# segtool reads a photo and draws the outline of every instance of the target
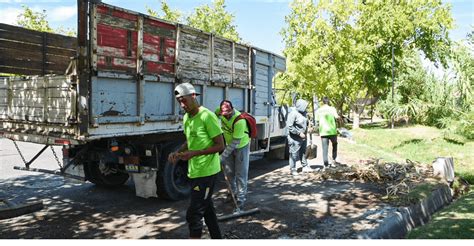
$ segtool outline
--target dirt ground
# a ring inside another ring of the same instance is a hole
[[[372,229],[383,216],[384,210],[391,207],[383,203],[380,198],[383,194],[383,189],[371,184],[333,181],[324,181],[316,180],[316,175],[312,173],[302,174],[295,178],[288,175],[288,168],[284,166],[275,170],[270,173],[266,173],[252,179],[249,189],[250,202],[248,208],[258,207],[262,212],[257,215],[241,218],[231,222],[225,222],[223,228],[228,238],[267,238],[271,239],[294,238],[314,239],[319,238],[332,238],[337,239],[356,238],[366,230]],[[224,211],[230,212],[229,205],[222,203],[218,198],[216,204],[220,207],[225,207]],[[379,215],[372,218],[369,215]]]
[[[38,212],[0,221],[0,238],[158,238],[187,238],[188,229],[185,220],[185,212],[189,201],[167,201],[156,198],[145,199],[136,197],[133,182],[128,182],[125,186],[112,190],[97,187],[89,183],[78,182],[47,174],[30,174],[14,170],[7,176],[0,171],[0,195],[6,196],[13,201],[43,201],[45,208]],[[356,238],[367,230],[374,228],[381,219],[395,209],[381,201],[380,197],[384,195],[384,190],[376,185],[332,180],[323,181],[316,178],[316,173],[303,173],[296,177],[289,176],[288,161],[261,159],[254,157],[250,165],[250,173],[248,202],[246,208],[259,208],[261,213],[220,223],[224,237],[232,239],[290,239],[294,238],[317,239],[339,239]],[[1,170],[10,170],[11,166],[20,164],[20,160],[8,140],[0,139]],[[214,195],[215,206],[219,215],[230,213],[232,209],[231,204],[224,203],[225,183],[221,177]],[[309,161],[314,168],[320,163],[320,159]],[[52,160],[42,159],[40,165],[46,165]],[[206,231],[204,237],[209,237]],[[340,161],[344,162],[343,155]]]

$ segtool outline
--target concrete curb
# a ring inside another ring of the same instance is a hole
[[[398,208],[398,211],[394,214],[384,219],[377,228],[365,232],[358,236],[359,239],[401,239],[405,238],[409,231],[418,226],[423,225],[431,219],[431,215],[448,204],[452,202],[452,196],[450,188],[446,185],[443,186],[433,191],[430,196],[426,198],[419,203],[411,206]]]

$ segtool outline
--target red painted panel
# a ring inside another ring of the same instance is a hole
[[[160,44],[160,37],[158,36],[153,35],[146,33],[144,33],[144,43],[147,43],[157,45],[159,46]]]
[[[160,53],[160,46],[158,45],[153,44],[149,44],[145,43],[144,46],[144,54],[152,54],[159,55]]]
[[[101,66],[102,67],[106,65],[106,60],[104,56],[98,56],[97,59],[97,66]]]
[[[173,74],[174,72],[174,65],[172,64],[168,64],[151,62],[147,62],[146,65],[146,73],[153,74]]]
[[[108,10],[109,8],[105,6],[101,5],[97,5],[97,12],[103,14],[109,13],[108,12]]]
[[[145,45],[144,48],[144,60],[147,61],[153,61],[158,62],[160,57],[160,48],[155,46]],[[163,58],[165,63],[174,63],[175,61],[175,52],[174,48],[165,48]]]
[[[174,53],[174,49],[172,49],[172,53],[174,55],[165,55],[164,58],[164,62],[167,63],[173,63],[174,65],[175,60]],[[166,49],[167,53],[171,53],[170,51],[171,49],[167,49],[167,51]]]
[[[126,12],[113,9],[112,10],[112,16],[129,20],[136,21],[138,20],[137,15],[136,15],[130,13],[126,13]],[[97,5],[97,12],[103,14],[109,14],[109,7],[102,5]]]
[[[164,62],[169,63],[174,63],[175,61],[175,53],[176,41],[172,39],[165,39],[165,47]]]
[[[158,61],[160,56],[160,37],[153,35],[148,34],[144,33],[144,59],[148,61]],[[175,63],[175,51],[176,41],[172,39],[165,38],[164,47],[164,52],[163,57],[165,63]]]
[[[175,30],[176,29],[175,26],[167,23],[162,22],[155,20],[150,19],[146,19],[145,22],[145,23],[159,28],[163,28],[171,30]]]
[[[114,57],[125,57],[127,56],[127,52],[125,49],[121,49],[107,46],[98,46],[97,49],[97,54],[100,55]],[[131,55],[136,55],[134,54],[133,54]]]
[[[128,50],[127,30],[98,23],[97,26],[97,46],[98,58],[97,65],[99,69],[109,70],[134,72],[136,68],[137,42],[137,32],[132,30],[131,39],[131,56],[127,56],[129,51]],[[143,40],[143,58],[145,62],[145,72],[151,74],[174,74],[175,53],[176,45],[176,40],[171,38],[166,38],[148,33],[144,33]],[[102,5],[98,5],[97,12],[103,14],[110,15],[117,17],[117,21],[120,22],[120,18],[133,21],[137,21],[138,16],[121,11],[112,9],[111,12],[108,7]],[[145,18],[145,24],[158,29],[176,30],[176,26],[155,20]],[[160,47],[163,45],[164,54],[160,54]],[[160,55],[164,60],[160,62]],[[161,40],[165,40],[162,45]]]
[[[166,38],[165,41],[165,47],[170,47],[175,48],[176,46],[176,40],[172,39],[170,39]]]
[[[101,24],[97,24],[97,44],[100,46],[108,46],[117,48],[126,49],[127,47],[127,30],[123,29],[116,28],[109,26]]]
[[[99,55],[104,55],[108,56],[119,57],[136,58],[137,44],[137,35],[138,35],[136,31],[132,31],[131,36],[131,56],[128,56],[128,50],[127,30],[113,27],[101,24],[97,24],[97,41],[98,49],[97,51]]]
[[[112,61],[112,65],[115,67],[119,67],[123,68],[130,69],[136,68],[136,59],[118,58],[113,58]]]
[[[135,59],[121,58],[110,58],[112,63],[108,64],[107,64],[105,56],[98,56],[97,64],[98,68],[103,69],[109,70],[130,71],[134,71],[136,70]]]
[[[138,19],[137,15],[132,14],[120,11],[115,10],[114,12],[113,10],[113,16],[134,21],[137,21]]]

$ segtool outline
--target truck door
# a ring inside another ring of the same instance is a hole
[[[255,86],[255,90],[253,92],[253,115],[258,116],[271,117],[271,104],[272,100],[271,96],[272,90],[272,81],[274,74],[274,70],[272,69],[274,65],[274,57],[270,53],[259,51],[261,50],[252,49],[252,64],[253,62],[252,71],[252,85]]]

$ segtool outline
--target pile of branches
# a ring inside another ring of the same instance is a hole
[[[432,177],[432,169],[407,159],[406,163],[384,162],[383,163],[378,160],[371,160],[365,164],[349,166],[340,165],[333,168],[325,169],[320,175],[322,179],[333,179],[376,183],[386,187],[387,196],[396,196],[406,194],[410,191],[414,184],[422,182],[426,177]]]

